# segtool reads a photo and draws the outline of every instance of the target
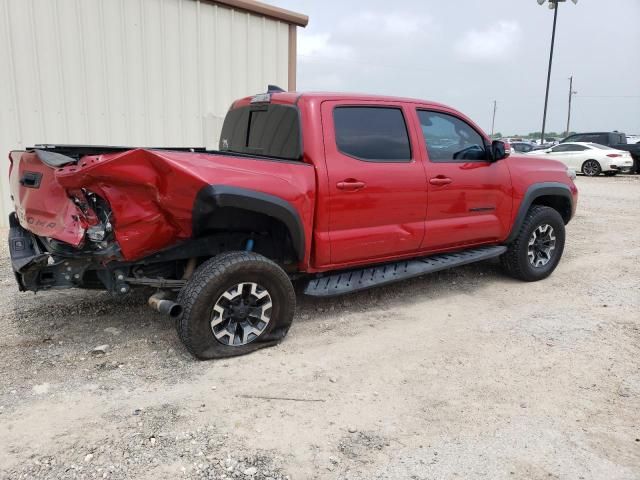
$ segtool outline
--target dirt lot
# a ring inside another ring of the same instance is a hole
[[[504,277],[497,266],[487,262],[339,299],[315,300],[300,296],[296,322],[284,344],[241,358],[215,362],[193,361],[177,341],[171,322],[144,307],[144,296],[115,300],[106,294],[77,291],[20,294],[16,290],[5,252],[1,260],[0,307],[0,478],[45,478],[432,479],[640,479],[640,177],[612,178],[577,178],[582,193],[577,217],[569,226],[565,257],[551,279],[531,285]],[[94,346],[109,344],[105,355],[90,354]]]

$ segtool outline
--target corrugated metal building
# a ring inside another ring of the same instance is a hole
[[[269,83],[294,91],[296,80],[296,28],[307,24],[307,16],[249,0],[0,0],[0,177],[0,225],[5,227],[11,206],[8,190],[8,151],[43,143],[146,146],[205,146],[216,149],[222,120],[233,99],[264,91]]]

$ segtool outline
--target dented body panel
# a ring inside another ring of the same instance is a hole
[[[12,166],[10,180],[17,216],[22,227],[39,236],[52,238],[76,247],[82,247],[87,229],[96,221],[82,209],[78,197],[85,191],[93,192],[108,202],[112,213],[113,232],[121,253],[121,260],[134,261],[191,238],[193,229],[193,210],[198,193],[208,185],[223,184],[275,195],[289,202],[299,212],[304,229],[310,234],[304,236],[310,244],[314,204],[315,178],[313,170],[308,164],[216,154],[158,150],[136,149],[123,152],[84,156],[78,162],[55,168],[43,164],[34,151],[22,153]],[[28,171],[42,175],[41,188],[22,188],[21,180]],[[305,246],[306,257],[302,263],[308,262],[310,245]]]

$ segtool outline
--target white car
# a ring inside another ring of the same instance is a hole
[[[609,176],[612,176],[619,172],[631,171],[633,164],[633,160],[629,152],[619,150],[606,146],[598,144],[585,142],[566,142],[547,149],[533,151],[525,155],[538,156],[544,156],[562,162],[587,176],[596,176],[602,173]]]

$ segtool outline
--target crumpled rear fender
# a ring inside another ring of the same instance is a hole
[[[228,155],[160,150],[137,149],[118,153],[85,156],[77,164],[55,169],[55,179],[66,192],[84,188],[98,195],[108,202],[113,215],[113,231],[125,260],[134,261],[198,235],[194,228],[194,208],[199,192],[212,185],[236,187],[277,197],[288,203],[300,218],[300,236],[303,240],[301,265],[309,265],[311,249],[311,230],[313,223],[315,200],[315,171],[311,165],[301,162],[287,162],[275,160],[237,157]]]
[[[206,183],[182,169],[175,168],[153,151],[140,149],[115,154],[88,156],[83,157],[79,163],[56,169],[56,181],[67,191],[83,188],[96,193],[108,202],[113,215],[114,234],[124,258],[130,260],[143,257],[191,236],[192,224],[192,209],[195,195]]]

